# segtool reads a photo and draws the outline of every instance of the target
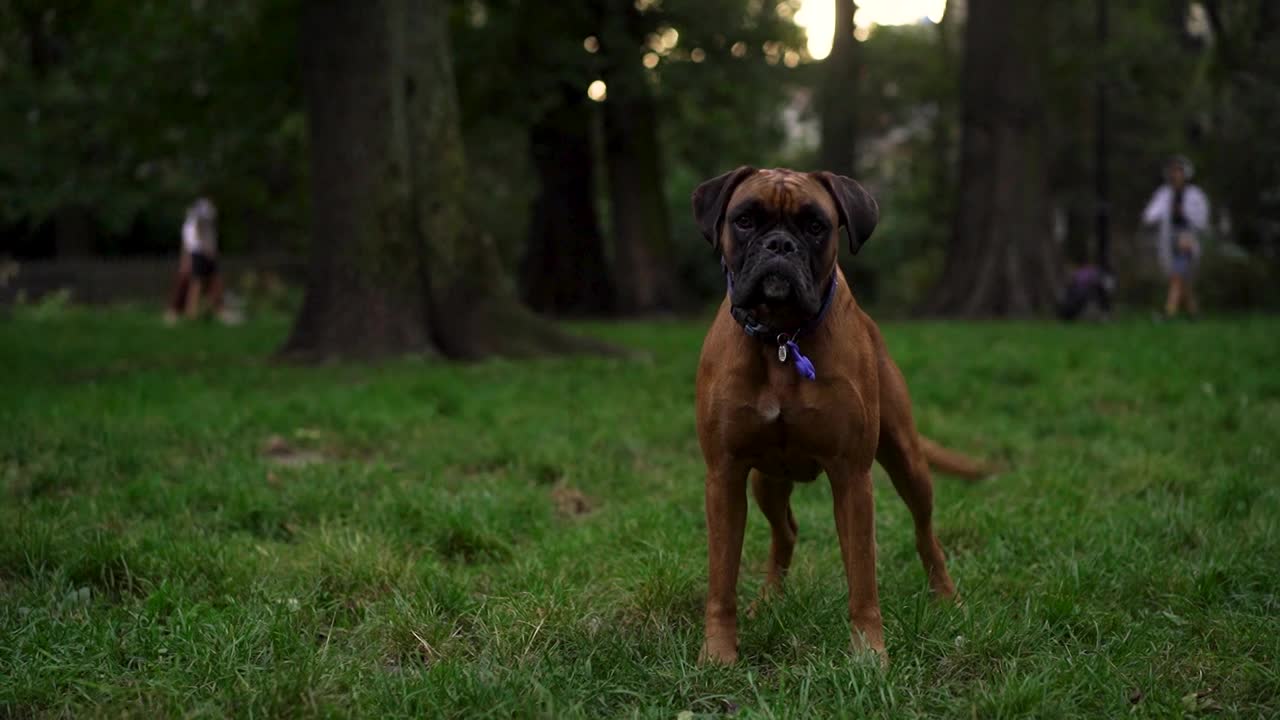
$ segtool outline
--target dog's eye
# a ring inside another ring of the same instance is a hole
[[[808,222],[806,226],[807,232],[812,235],[823,235],[826,229],[825,224],[815,219]]]
[[[734,221],[736,227],[742,230],[750,230],[755,226],[754,219],[750,214],[744,214],[737,217]]]

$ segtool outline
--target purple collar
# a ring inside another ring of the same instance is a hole
[[[731,306],[730,314],[750,337],[755,337],[767,342],[771,342],[777,346],[779,361],[785,363],[793,359],[798,374],[807,379],[812,380],[816,379],[816,371],[811,361],[801,352],[796,340],[799,336],[812,332],[820,325],[831,305],[834,297],[839,273],[833,272],[823,301],[817,314],[800,328],[790,333],[778,331],[761,323],[745,308]],[[732,297],[733,275],[722,259],[730,297]]]

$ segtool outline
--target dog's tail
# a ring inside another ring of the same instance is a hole
[[[941,473],[954,476],[971,481],[976,481],[996,473],[997,469],[985,463],[944,447],[922,435],[919,436],[920,446],[931,468]]]

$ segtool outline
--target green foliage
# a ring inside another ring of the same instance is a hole
[[[695,293],[713,293],[719,286],[717,266],[701,250],[706,249],[691,221],[688,200],[697,182],[741,164],[769,165],[779,163],[782,134],[780,111],[790,91],[808,81],[805,69],[788,68],[780,61],[786,51],[799,52],[804,36],[792,22],[779,15],[776,4],[734,0],[667,0],[646,6],[638,23],[646,44],[618,51],[624,61],[640,63],[648,51],[660,59],[646,74],[658,107],[666,195],[677,246],[681,283]],[[505,0],[455,2],[453,29],[464,124],[472,173],[480,190],[472,215],[484,231],[497,238],[509,264],[514,265],[523,246],[526,216],[536,181],[527,157],[527,130],[565,91],[585,94],[589,83],[601,77],[602,64],[613,60],[586,47],[588,36],[596,39],[603,2],[567,4],[550,13],[543,4]],[[679,38],[673,47],[665,48],[660,39],[673,29]],[[598,188],[602,213],[608,213],[607,194]],[[599,127],[600,115],[593,106],[594,123]]]
[[[665,0],[653,14],[653,31],[658,34],[668,27],[679,32],[679,45],[663,55],[653,74],[656,95],[662,109],[663,141],[670,165],[689,169],[705,179],[742,165],[766,166],[778,160],[783,136],[780,113],[789,93],[804,85],[808,74],[778,61],[788,51],[798,54],[805,46],[803,33],[789,20],[780,16],[774,3],[754,3],[741,0]],[[697,51],[702,60],[694,62],[690,55]],[[742,56],[735,55],[734,45],[740,44]]]
[[[569,85],[585,96],[587,87],[597,76],[591,66],[591,57],[583,48],[583,39],[590,34],[593,15],[588,3],[567,3],[548,13],[546,5],[516,0],[460,0],[453,3],[451,28],[463,134],[467,151],[471,206],[466,208],[469,219],[486,234],[494,238],[507,268],[515,268],[524,252],[530,207],[537,192],[538,180],[531,163],[528,132]]]
[[[1054,2],[1044,6],[1050,18],[1042,45],[1045,57],[1044,98],[1050,149],[1046,163],[1054,208],[1066,222],[1064,256],[1083,259],[1093,256],[1095,204],[1096,82],[1101,79],[1107,86],[1110,217],[1123,291],[1135,296],[1155,255],[1149,251],[1123,253],[1122,248],[1144,248],[1138,217],[1153,190],[1161,183],[1162,164],[1173,153],[1184,153],[1197,161],[1197,181],[1207,190],[1220,218],[1230,217],[1234,228],[1226,239],[1244,246],[1252,256],[1243,262],[1268,269],[1274,264],[1273,238],[1280,236],[1280,205],[1271,202],[1279,186],[1280,144],[1263,125],[1280,105],[1280,72],[1270,72],[1275,56],[1259,38],[1271,36],[1259,9],[1265,4],[1244,1],[1220,3],[1223,32],[1210,44],[1186,33],[1187,4],[1162,0],[1109,4],[1109,31],[1105,51],[1096,38],[1096,3]],[[955,158],[960,120],[956,91],[960,38],[954,25],[943,32],[917,27],[876,29],[862,46],[867,77],[859,100],[863,111],[860,175],[874,187],[882,207],[882,226],[862,257],[876,276],[877,303],[895,310],[913,307],[940,267],[941,252],[950,236],[955,194]],[[1231,305],[1267,296],[1245,271],[1234,290],[1232,264],[1224,261],[1207,269],[1206,280],[1225,291],[1209,294]],[[910,128],[923,112],[928,118],[891,154],[876,152],[886,133]]]
[[[856,262],[845,261],[863,275],[864,295],[879,308],[902,312],[918,303],[940,272],[944,246],[949,239],[956,192],[954,183],[959,117],[955,69],[959,61],[958,45],[952,41],[953,25],[915,26],[876,28],[862,44],[864,78],[857,101],[861,110],[858,178],[871,188],[881,207],[881,223]]]
[[[224,243],[229,249],[297,250],[308,228],[307,130],[298,76],[298,0],[57,0],[0,0],[0,232],[8,240],[87,216],[98,252],[172,251],[182,210],[198,190],[210,191],[220,203]],[[1110,2],[1110,38],[1105,52],[1096,46],[1094,2],[1046,2],[1048,32],[1042,39],[1050,146],[1047,162],[1054,204],[1067,218],[1068,254],[1079,255],[1092,243],[1094,80],[1106,80],[1110,107],[1111,216],[1118,245],[1134,233],[1140,208],[1159,181],[1161,160],[1175,151],[1191,155],[1220,218],[1230,218],[1229,239],[1251,252],[1251,261],[1274,263],[1280,222],[1280,140],[1267,124],[1280,110],[1280,68],[1276,67],[1277,12],[1258,0],[1207,1],[1213,42],[1188,37],[1183,28],[1188,3],[1153,0]],[[802,33],[788,19],[796,3],[752,0],[664,0],[643,3],[638,25],[645,42],[618,52],[638,62],[651,51],[659,62],[645,73],[658,105],[664,180],[680,282],[695,294],[711,297],[722,288],[719,272],[690,220],[687,197],[699,181],[740,164],[811,166],[811,154],[785,146],[780,110],[798,94],[817,88],[823,65],[778,62],[789,51],[804,54]],[[881,199],[884,223],[855,268],[876,274],[877,302],[895,308],[911,307],[936,272],[952,223],[960,114],[956,95],[962,27],[950,16],[942,29],[930,26],[875,29],[860,47],[864,82],[848,101],[856,104],[862,130],[860,175]],[[605,53],[587,49],[608,0],[549,5],[528,0],[453,0],[451,25],[468,162],[468,214],[513,268],[521,255],[536,178],[529,161],[528,130],[565,89],[582,93],[600,75]],[[673,31],[679,38],[670,48],[661,41]],[[884,140],[907,129],[887,151]],[[599,211],[609,213],[602,186]]]
[[[884,335],[910,383],[923,431],[954,446],[1009,462],[1009,473],[977,486],[938,478],[935,523],[966,604],[959,609],[930,602],[912,540],[910,515],[877,469],[879,578],[891,664],[884,672],[850,657],[844,583],[825,482],[801,487],[794,496],[801,537],[786,596],[742,624],[743,663],[731,668],[696,667],[706,575],[702,464],[694,435],[691,388],[702,323],[591,326],[592,333],[653,353],[649,362],[583,359],[456,366],[410,359],[379,366],[289,367],[267,361],[288,326],[282,316],[231,329],[207,324],[165,329],[151,313],[72,310],[41,321],[21,316],[0,324],[3,412],[0,417],[0,717],[268,716],[311,717],[676,717],[680,712],[741,717],[1174,717],[1221,708],[1226,716],[1275,717],[1278,703],[1280,508],[1273,429],[1280,420],[1273,319],[1208,320],[1194,325],[887,324]],[[748,524],[741,596],[744,607],[760,586],[769,531],[754,507]]]
[[[1053,190],[1060,205],[1075,214],[1081,224],[1069,230],[1088,239],[1091,235],[1096,204],[1094,197],[1095,85],[1100,78],[1107,87],[1111,217],[1117,232],[1132,232],[1149,197],[1162,180],[1163,165],[1172,154],[1203,155],[1195,140],[1211,107],[1204,69],[1209,61],[1201,46],[1184,36],[1183,20],[1174,3],[1158,0],[1125,3],[1110,2],[1106,50],[1100,50],[1096,34],[1096,7],[1094,3],[1063,3],[1058,6],[1046,48],[1049,58],[1049,119],[1053,150]]]
[[[1202,158],[1209,187],[1217,190],[1217,200],[1230,212],[1235,237],[1242,246],[1269,260],[1273,267],[1280,261],[1280,138],[1274,130],[1274,119],[1280,112],[1280,60],[1275,51],[1275,44],[1280,38],[1280,10],[1272,3],[1231,0],[1206,3],[1216,36],[1209,76],[1214,89],[1214,133]]]
[[[0,208],[0,227],[24,223],[36,227],[67,206],[88,208],[107,236],[122,236],[150,223],[164,227],[157,249],[172,249],[183,210],[197,191],[211,192],[223,210],[223,235],[229,247],[276,245],[282,236],[297,235],[304,215],[301,176],[305,130],[297,79],[295,0],[140,1],[124,5],[108,0],[66,0],[57,3],[5,0],[0,1],[0,118]],[[272,237],[248,237],[252,231]]]
[[[1206,307],[1217,309],[1229,309],[1239,311],[1280,309],[1280,287],[1276,285],[1277,267],[1275,260],[1269,262],[1244,251],[1238,246],[1224,246],[1218,243],[1207,243],[1202,263],[1196,278],[1196,289]]]
[[[1237,307],[1245,298],[1265,298],[1245,264],[1269,270],[1275,265],[1276,239],[1280,237],[1280,203],[1273,202],[1280,186],[1280,144],[1264,121],[1280,108],[1280,71],[1266,38],[1280,37],[1280,13],[1264,14],[1267,3],[1244,0],[1197,4],[1147,0],[1130,3],[1112,3],[1106,52],[1096,50],[1094,3],[1062,4],[1047,43],[1051,59],[1050,119],[1055,143],[1052,180],[1059,205],[1071,213],[1068,242],[1089,242],[1096,205],[1093,198],[1094,82],[1099,77],[1107,83],[1109,107],[1109,155],[1113,233],[1123,241],[1138,231],[1138,214],[1160,182],[1163,163],[1174,153],[1189,155],[1198,167],[1194,181],[1207,190],[1217,220],[1230,230],[1220,239],[1252,254],[1235,268],[1225,259],[1206,268],[1206,282],[1225,291],[1208,293],[1224,304]],[[1119,267],[1123,283],[1141,282],[1142,266]],[[1188,32],[1188,19],[1199,18],[1198,35]],[[1142,256],[1136,260],[1148,265],[1154,258]],[[1203,14],[1204,7],[1217,7],[1216,13]]]

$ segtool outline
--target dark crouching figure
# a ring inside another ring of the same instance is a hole
[[[1059,318],[1064,321],[1074,321],[1089,312],[1092,307],[1096,306],[1102,320],[1108,319],[1111,311],[1110,292],[1110,280],[1102,270],[1094,265],[1083,265],[1073,269],[1057,309]]]

